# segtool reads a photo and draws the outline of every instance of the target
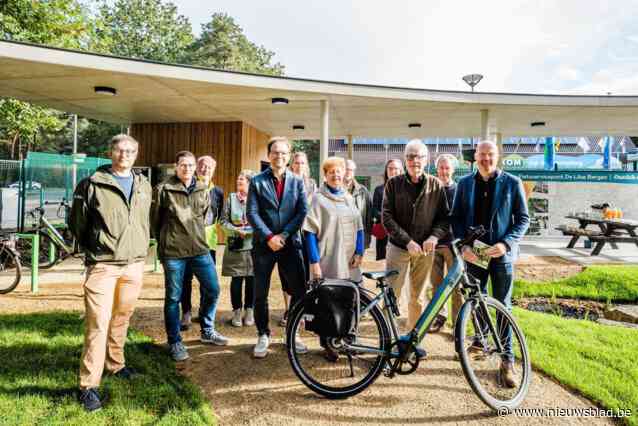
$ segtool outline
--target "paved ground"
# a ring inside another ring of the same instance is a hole
[[[380,424],[469,423],[496,424],[608,424],[604,419],[578,418],[507,417],[499,418],[489,411],[472,392],[463,375],[460,365],[453,357],[453,344],[448,330],[442,334],[428,337],[424,343],[430,356],[414,375],[389,379],[382,377],[370,388],[360,395],[344,401],[329,401],[316,395],[299,383],[290,368],[281,341],[282,329],[274,326],[274,343],[270,356],[264,360],[253,360],[251,354],[256,338],[254,328],[234,328],[227,323],[230,316],[230,298],[227,278],[223,279],[218,329],[233,340],[228,347],[214,347],[200,344],[198,340],[198,326],[183,335],[193,359],[177,367],[204,390],[222,424]],[[13,293],[0,297],[0,312],[21,312],[51,310],[82,310],[82,288],[76,278],[81,278],[79,265],[68,264],[65,284],[53,284],[48,278],[42,280],[40,294],[30,294],[28,284],[23,284]],[[161,274],[148,272],[146,276],[144,289],[136,312],[132,321],[132,326],[153,337],[160,345],[166,341],[163,326],[163,278]],[[537,371],[533,377],[531,389],[523,407],[536,408],[568,408],[593,406],[590,402],[567,390]],[[282,300],[278,284],[273,283],[271,297],[274,321],[282,314]],[[367,261],[366,267],[379,269],[382,265]]]

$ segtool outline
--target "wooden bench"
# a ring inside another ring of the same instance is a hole
[[[606,236],[607,235],[594,236],[588,237],[591,241],[597,243],[593,250],[591,254],[592,256],[600,254],[601,251],[605,244],[628,243],[632,243],[638,245],[638,237],[628,236],[620,236],[616,235]]]

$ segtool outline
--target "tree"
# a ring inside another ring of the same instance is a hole
[[[95,36],[96,20],[92,19],[87,8],[75,0],[5,0],[0,3],[0,35],[3,39],[44,44],[65,48],[88,49],[100,51],[103,47]],[[29,103],[7,98],[0,100],[0,140],[6,148],[6,155],[12,158],[21,158],[23,151],[37,149],[47,142],[51,133],[57,132],[64,127],[65,119],[61,113],[51,109],[39,107]]]
[[[308,160],[310,172],[311,177],[317,182],[320,182],[320,151],[319,153],[320,147],[319,141],[313,140],[303,139],[305,140],[294,140],[292,143],[292,152],[302,152],[306,153]]]
[[[0,99],[0,139],[5,145],[11,159],[18,158],[22,158],[23,151],[27,151],[37,144],[37,137],[40,132],[55,132],[60,130],[64,126],[64,121],[60,119],[58,112],[53,110],[31,106],[30,104],[13,99]]]
[[[76,0],[1,0],[0,5],[0,37],[8,40],[23,41],[66,48],[87,49],[96,50],[95,39],[95,23],[89,15],[88,9]]]
[[[210,22],[202,25],[202,32],[200,36],[191,47],[188,62],[192,64],[224,70],[229,70],[271,75],[284,75],[284,66],[279,63],[271,63],[274,53],[261,46],[254,44],[244,35],[241,27],[235,23],[234,19],[225,13],[214,13]]]
[[[161,0],[118,0],[111,6],[106,0],[102,0],[99,12],[100,27],[97,31],[99,36],[108,46],[109,53],[126,57],[145,59],[164,62],[177,63],[183,61],[186,52],[193,42],[192,28],[188,19],[182,15],[178,15],[176,6],[169,2],[163,4]]]

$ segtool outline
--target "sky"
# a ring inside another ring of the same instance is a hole
[[[197,0],[173,0],[179,12],[189,18],[196,34],[214,12],[226,12],[236,20],[250,40],[275,52],[274,59],[284,65],[287,76],[331,81],[444,90],[468,90],[461,78],[464,74],[479,73],[485,76],[476,91],[537,93],[638,95],[638,0],[595,1],[591,0],[520,1],[512,0],[454,1],[422,0],[418,1],[336,0],[309,1],[289,0],[252,1],[240,0],[216,0],[208,2]]]

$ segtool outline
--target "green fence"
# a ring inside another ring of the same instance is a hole
[[[110,159],[67,155],[33,152],[29,152],[26,159],[22,161],[20,169],[20,183],[19,200],[17,208],[17,228],[21,231],[27,230],[35,224],[28,215],[29,211],[40,206],[45,208],[47,218],[53,223],[66,221],[64,214],[58,214],[59,205],[47,203],[59,203],[64,199],[71,201],[75,184],[84,178],[90,176],[99,166],[112,163]]]

